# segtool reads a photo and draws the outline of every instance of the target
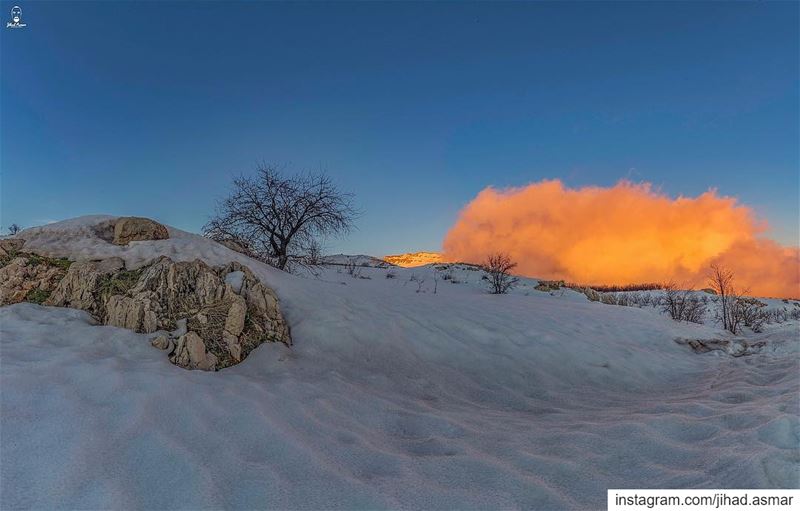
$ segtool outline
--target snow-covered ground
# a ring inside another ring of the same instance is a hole
[[[0,506],[4,508],[263,508],[300,509],[406,508],[431,509],[597,509],[605,506],[607,488],[766,488],[800,487],[800,371],[798,322],[791,321],[747,337],[768,342],[761,354],[737,358],[718,351],[697,355],[674,338],[721,339],[727,335],[714,325],[679,324],[650,308],[621,307],[593,302],[572,291],[551,294],[533,291],[534,281],[523,281],[512,295],[486,295],[479,271],[458,266],[447,281],[436,268],[358,268],[353,275],[337,264],[303,276],[284,274],[201,237],[170,228],[171,239],[115,246],[96,238],[90,226],[103,217],[87,217],[24,231],[25,248],[73,258],[123,257],[131,267],[163,254],[179,260],[202,259],[214,265],[239,259],[278,293],[295,345],[263,344],[242,363],[214,374],[171,366],[163,352],[150,346],[149,336],[93,324],[81,311],[21,304],[0,308]]]
[[[327,265],[340,265],[353,264],[359,266],[387,266],[390,264],[378,258],[366,255],[356,255],[336,254],[334,255],[325,256],[321,258],[323,263]]]

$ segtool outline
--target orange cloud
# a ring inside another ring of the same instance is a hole
[[[800,297],[800,248],[781,245],[760,235],[767,226],[756,221],[754,212],[731,197],[720,196],[712,190],[695,197],[671,198],[652,189],[651,185],[622,181],[612,187],[567,188],[558,180],[546,180],[523,187],[501,190],[486,188],[462,210],[456,223],[446,235],[443,245],[444,259],[479,262],[494,250],[508,252],[518,263],[518,273],[548,279],[560,279],[589,284],[618,284],[673,280],[703,287],[708,266],[715,261],[720,261],[734,270],[739,288],[749,288],[751,294],[762,296]]]

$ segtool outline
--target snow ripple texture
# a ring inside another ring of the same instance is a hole
[[[434,295],[431,269],[363,269],[362,278],[353,278],[334,266],[306,278],[281,273],[198,236],[170,228],[171,239],[115,247],[95,237],[90,226],[108,217],[86,217],[23,232],[31,248],[73,258],[122,257],[133,267],[161,254],[180,260],[204,259],[212,265],[239,259],[278,293],[295,341],[294,347],[263,344],[240,365],[215,373],[176,369],[142,334],[95,324],[81,311],[21,304],[0,308],[0,506],[4,509],[145,508],[149,509],[254,508],[305,509],[604,509],[607,488],[784,488],[800,486],[800,367],[796,321],[752,337],[768,341],[762,354],[737,359],[718,352],[699,355],[675,343],[674,338],[722,338],[724,333],[712,326],[677,324],[654,311],[592,303],[571,292],[559,297],[541,293],[491,296],[481,292],[478,272],[460,272],[461,285],[439,281]],[[424,293],[414,282],[425,279]]]

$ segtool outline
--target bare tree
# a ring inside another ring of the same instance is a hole
[[[482,266],[483,271],[486,272],[490,294],[505,294],[517,283],[518,279],[510,274],[510,271],[517,266],[517,263],[513,262],[510,256],[504,253],[498,252],[499,253],[490,254]]]
[[[254,177],[240,176],[234,180],[232,193],[218,204],[216,213],[204,227],[204,235],[219,241],[233,241],[263,260],[281,269],[286,269],[290,259],[301,257],[304,249],[314,245],[316,239],[329,235],[339,235],[350,231],[358,214],[352,203],[352,195],[340,191],[325,173],[304,173],[293,176],[286,176],[275,167],[260,164]]]
[[[23,229],[18,225],[19,224],[13,223],[8,227],[8,231],[10,235],[15,235]]]
[[[719,297],[719,301],[721,309],[719,313],[721,317],[723,328],[735,334],[738,329],[735,312],[735,303],[737,298],[734,283],[734,277],[733,272],[729,269],[716,263],[712,263],[709,279],[710,288],[714,290]]]

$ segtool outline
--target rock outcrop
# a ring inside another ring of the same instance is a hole
[[[62,260],[56,260],[23,253],[10,258],[0,269],[0,306],[25,301],[30,301],[36,303],[43,303],[48,298],[67,272],[66,265]]]
[[[214,240],[226,247],[236,252],[240,253],[249,257],[255,257],[255,254],[250,250],[237,241],[230,239],[221,239],[217,240]]]
[[[265,342],[280,342],[291,345],[291,337],[274,292],[262,284],[249,268],[239,263],[213,268],[202,261],[176,262],[163,255],[140,269],[127,270],[122,259],[115,257],[99,261],[73,262],[46,258],[32,254],[22,254],[0,267],[0,305],[27,300],[48,305],[77,308],[87,311],[100,323],[130,329],[141,333],[170,332],[152,339],[153,346],[166,351],[172,363],[190,369],[216,370],[240,363],[255,347]]]
[[[46,305],[76,308],[87,311],[100,323],[129,329],[143,333],[168,332],[152,339],[153,346],[166,351],[173,364],[192,369],[216,370],[240,363],[257,346],[265,342],[280,342],[291,345],[291,337],[274,292],[262,284],[249,268],[238,263],[213,268],[202,261],[176,262],[167,257],[159,257],[141,268],[127,269],[123,258],[111,257],[103,260],[74,262],[23,251],[26,241],[21,238],[0,238],[0,305],[27,301]],[[169,233],[166,227],[150,219],[138,217],[107,218],[91,227],[98,238],[117,245],[126,245],[132,241],[169,239]]]
[[[105,302],[105,324],[128,329],[143,333],[152,333],[159,329],[158,326],[161,323],[155,309],[159,308],[157,303],[147,298],[134,298],[122,295],[111,295]]]
[[[25,243],[24,239],[18,238],[5,238],[0,240],[0,257],[13,257],[17,253],[21,251]]]
[[[125,263],[120,257],[115,257],[99,261],[73,262],[64,276],[45,303],[47,305],[75,308],[85,310],[98,319],[104,318],[105,313],[105,298],[103,294],[111,294],[115,289],[110,285],[113,275],[117,275],[124,270]]]
[[[706,353],[712,351],[722,351],[734,357],[739,357],[759,353],[766,345],[766,341],[750,341],[743,339],[689,339],[679,338],[674,341],[681,345],[687,345],[696,353]]]
[[[165,226],[159,223],[149,219],[140,217],[121,217],[115,220],[114,225],[113,243],[117,245],[126,245],[131,241],[154,240],[169,239],[169,234]]]

